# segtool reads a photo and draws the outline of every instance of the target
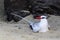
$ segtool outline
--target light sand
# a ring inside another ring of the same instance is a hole
[[[0,20],[1,21],[0,24],[0,40],[60,40],[60,17],[58,16],[51,16],[48,20],[51,27],[51,30],[49,32],[43,33],[33,33],[31,29],[29,27],[28,23],[25,21],[21,20],[21,21],[17,23],[13,22],[7,22],[3,21],[3,19]],[[27,19],[32,20],[31,16],[31,15],[27,17],[25,18]],[[30,19],[30,18],[31,18],[31,19]]]

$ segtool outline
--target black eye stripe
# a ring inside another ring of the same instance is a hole
[[[41,19],[46,19],[46,17],[42,17]]]
[[[46,17],[41,17],[44,18]]]

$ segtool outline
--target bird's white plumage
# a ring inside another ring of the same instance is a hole
[[[49,31],[48,28],[48,23],[47,19],[41,19],[39,26],[40,28],[40,32],[45,32]]]
[[[41,18],[44,17],[46,18],[40,20],[41,21],[37,23],[33,23],[32,26],[34,32],[38,32],[37,31],[41,32],[45,32],[49,31],[48,28],[48,20],[47,22],[46,16],[41,16]]]

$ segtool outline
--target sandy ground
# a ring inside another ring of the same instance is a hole
[[[58,16],[52,16],[51,14],[51,16],[48,20],[51,27],[50,29],[52,29],[48,32],[44,33],[33,33],[31,29],[29,27],[28,23],[26,21],[22,20],[21,21],[16,23],[12,21],[13,22],[8,22],[3,20],[5,19],[1,18],[0,23],[0,40],[60,40],[60,17]],[[26,19],[31,20],[33,19],[31,15],[27,17],[26,18]]]

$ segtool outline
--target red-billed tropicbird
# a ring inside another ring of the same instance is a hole
[[[36,18],[40,19],[40,21],[36,23],[32,23],[30,27],[32,28],[33,32],[39,32],[37,31],[41,32],[45,32],[49,31],[48,27],[50,27],[48,24],[47,17],[43,15]]]

